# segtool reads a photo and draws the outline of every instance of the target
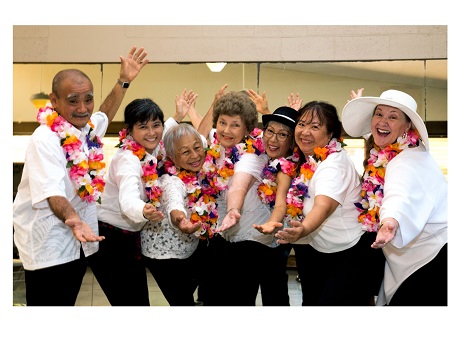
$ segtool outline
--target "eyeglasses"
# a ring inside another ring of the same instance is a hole
[[[266,127],[263,132],[263,136],[267,138],[271,138],[275,135],[278,141],[281,142],[285,142],[290,136],[291,135],[283,132],[276,133],[271,129],[267,129]]]

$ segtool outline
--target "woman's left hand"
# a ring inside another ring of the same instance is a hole
[[[291,227],[289,228],[285,228],[279,231],[275,234],[275,236],[278,240],[276,242],[280,244],[293,243],[300,239],[302,236],[303,231],[304,233],[304,225],[299,221],[291,220],[290,223]]]
[[[227,214],[223,220],[222,223],[220,227],[216,229],[216,232],[222,232],[230,228],[239,222],[239,220],[241,217],[241,215],[238,209],[234,208],[227,213]]]

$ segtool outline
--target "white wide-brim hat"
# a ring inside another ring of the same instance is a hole
[[[396,90],[387,90],[382,93],[380,97],[358,97],[348,102],[343,109],[341,119],[343,127],[346,133],[353,137],[359,137],[367,135],[371,133],[371,120],[376,106],[381,104],[397,108],[404,112],[410,118],[412,125],[418,132],[427,150],[429,149],[428,133],[424,122],[417,112],[417,103],[411,96],[403,92]]]

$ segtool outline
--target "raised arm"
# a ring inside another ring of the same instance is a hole
[[[218,91],[215,95],[214,99],[209,109],[206,114],[201,121],[199,126],[197,131],[207,139],[212,128],[212,116],[214,105],[219,98],[225,94],[225,91],[228,86],[228,84],[224,84]]]
[[[116,114],[126,93],[127,88],[122,86],[123,83],[131,83],[137,76],[141,70],[149,61],[146,57],[147,55],[143,48],[137,49],[134,45],[130,50],[126,58],[120,55],[121,65],[120,76],[112,90],[100,106],[99,110],[107,115],[110,124]]]
[[[268,107],[268,101],[266,97],[265,91],[263,91],[261,96],[251,89],[250,89],[246,91],[246,92],[250,98],[254,103],[256,106],[257,111],[262,114],[269,114],[271,113]]]

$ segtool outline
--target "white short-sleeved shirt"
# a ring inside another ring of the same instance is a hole
[[[106,183],[104,191],[101,197],[102,201],[97,206],[97,212],[99,220],[128,231],[140,231],[147,221],[143,215],[143,210],[147,197],[145,191],[145,184],[142,179],[143,173],[141,162],[137,156],[133,154],[131,150],[125,150],[120,148],[115,153],[111,161],[106,178]],[[171,118],[164,122],[164,133],[170,128],[178,123]],[[156,160],[160,146],[158,145],[152,154],[147,153],[147,160]]]
[[[184,233],[174,226],[170,218],[170,211],[177,210],[183,211],[190,219],[190,212],[186,205],[188,198],[188,194],[184,183],[176,176],[164,175],[160,177],[160,181],[162,188],[162,194],[160,198],[160,210],[165,214],[165,218],[159,223],[149,222],[145,225],[141,232],[141,242],[142,254],[147,257],[154,259],[184,259],[190,257],[196,249],[199,243],[199,238],[194,234],[188,234]]]
[[[447,242],[448,216],[447,193],[447,182],[439,167],[431,155],[422,145],[415,148],[405,149],[388,163],[385,175],[384,196],[380,210],[380,219],[394,218],[400,223],[394,239],[383,248],[386,259],[384,279],[377,301],[377,305],[383,305],[390,302],[397,289],[405,279],[418,269],[433,259]]]
[[[320,163],[312,178],[309,182],[308,189],[309,198],[304,199],[303,213],[305,217],[313,207],[315,196],[324,195],[336,200],[339,204],[335,211],[326,219],[320,227],[309,235],[298,240],[295,244],[309,244],[318,251],[326,253],[338,252],[349,248],[353,246],[357,243],[364,232],[361,225],[358,221],[359,212],[356,208],[355,203],[360,201],[361,184],[359,176],[355,168],[353,163],[344,150],[328,155],[327,159]]]
[[[45,125],[40,125],[32,135],[26,153],[25,162],[22,176],[13,205],[14,240],[18,250],[24,268],[28,270],[34,270],[66,263],[80,258],[80,251],[81,243],[75,238],[71,229],[55,216],[49,205],[48,198],[52,196],[62,196],[68,199],[83,221],[87,223],[97,235],[98,232],[96,204],[84,202],[76,193],[76,186],[69,176],[65,154],[60,142],[58,135]],[[108,124],[108,118],[104,113],[98,112],[91,116],[91,121],[94,125],[94,134],[101,137],[105,134]],[[86,257],[98,251],[98,242],[88,242],[82,244]],[[90,128],[87,124],[80,132],[79,138],[83,144],[83,150],[87,150],[86,136]]]

